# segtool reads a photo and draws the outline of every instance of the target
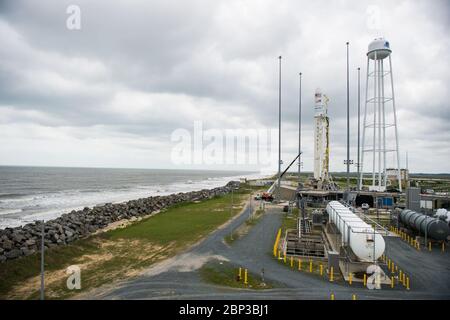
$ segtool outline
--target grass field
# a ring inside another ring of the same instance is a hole
[[[263,215],[265,210],[259,209],[253,211],[253,215],[250,217],[240,226],[237,229],[233,230],[232,234],[227,235],[224,239],[226,243],[230,245],[236,240],[244,236],[250,231],[251,227],[255,225],[260,219]]]
[[[200,275],[204,281],[217,285],[235,288],[243,288],[260,289],[260,290],[273,288],[277,286],[275,283],[267,282],[267,279],[263,284],[261,275],[249,272],[247,274],[247,284],[244,283],[244,268],[241,269],[241,278],[238,282],[239,267],[231,264],[225,261],[218,261],[214,260],[207,263],[200,269]]]
[[[145,268],[164,259],[172,256],[184,250],[204,237],[242,210],[243,204],[250,194],[250,189],[243,187],[234,192],[234,206],[231,212],[231,194],[196,203],[188,203],[175,206],[153,216],[134,223],[122,229],[111,230],[73,243],[69,245],[48,250],[45,257],[46,299],[57,299],[68,298],[76,294],[119,280],[137,275]],[[39,298],[40,278],[40,255],[34,255],[0,264],[0,299],[35,299]],[[66,268],[71,265],[79,265],[81,272],[81,290],[69,290],[66,285],[67,277]]]

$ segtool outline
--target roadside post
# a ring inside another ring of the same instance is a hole
[[[42,220],[41,239],[41,284],[40,295],[40,299],[43,300],[45,299],[45,281],[44,276],[45,272],[44,259],[45,245],[44,241],[45,237],[45,222],[46,221]]]

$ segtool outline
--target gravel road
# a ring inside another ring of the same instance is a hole
[[[224,237],[244,222],[251,213],[247,205],[244,210],[228,224],[209,235],[206,239],[185,252],[151,267],[142,275],[134,279],[116,284],[112,287],[103,287],[82,298],[95,299],[328,299],[333,292],[336,299],[350,300],[354,294],[360,299],[450,299],[450,252],[441,253],[436,248],[432,253],[424,250],[419,252],[397,238],[386,238],[387,254],[399,264],[411,277],[411,291],[399,286],[393,289],[370,290],[357,284],[332,283],[316,276],[290,269],[274,259],[271,253],[276,233],[281,223],[282,215],[281,208],[274,206],[268,207],[264,216],[251,229],[248,234],[228,245],[223,241]],[[275,281],[281,285],[277,288],[262,290],[236,289],[218,286],[203,282],[197,270],[210,259],[225,260],[248,269],[253,273],[260,274],[263,267],[266,279]]]

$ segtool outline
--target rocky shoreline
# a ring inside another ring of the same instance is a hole
[[[107,203],[103,205],[76,211],[74,210],[55,219],[45,222],[44,231],[45,229],[44,243],[46,248],[50,248],[61,245],[66,245],[76,240],[87,237],[114,222],[135,217],[141,217],[167,208],[176,204],[204,200],[229,193],[234,188],[239,187],[239,182],[234,181],[230,181],[227,185],[211,189],[173,194],[165,196],[157,196],[138,199],[116,204]],[[0,263],[26,256],[34,254],[39,251],[41,239],[42,222],[36,222],[13,228],[6,228],[0,231]]]

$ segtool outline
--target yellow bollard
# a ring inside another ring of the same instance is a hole
[[[281,260],[281,253],[282,252],[278,251],[278,260]]]
[[[392,276],[391,279],[391,288],[394,288],[394,276]]]
[[[242,269],[243,268],[239,267],[239,275],[238,273],[239,281],[243,280],[242,279]]]
[[[278,244],[281,236],[281,228],[280,228],[277,233],[276,239],[274,244],[273,251],[274,257],[277,257],[277,251],[279,252],[278,248]]]
[[[335,300],[335,298],[334,293],[331,293],[330,296],[330,300]]]
[[[410,286],[409,277],[407,277],[406,280],[406,289],[409,290],[410,290]]]
[[[391,272],[394,273],[395,272],[394,263],[392,260],[391,267]]]
[[[313,265],[312,260],[310,260],[309,267],[309,272],[312,273],[313,269]]]
[[[367,276],[368,275],[364,274],[363,279],[363,285],[366,286],[367,284]]]
[[[330,282],[333,282],[334,280],[334,275],[333,268],[331,265],[330,270]]]
[[[283,259],[285,264],[286,262],[286,253],[284,253],[284,258]]]
[[[302,260],[300,259],[298,259],[298,270],[301,271],[302,267]]]
[[[248,273],[247,269],[245,269],[244,274],[244,284],[247,285],[248,283]]]
[[[403,273],[401,269],[399,272],[399,277],[398,275],[399,279],[402,279],[402,275]]]
[[[293,268],[293,256],[291,256],[291,262],[290,260],[291,268]]]
[[[357,300],[356,295],[354,294],[352,294],[352,300]]]
[[[395,270],[397,273],[398,269],[398,265],[395,265]]]
[[[442,252],[446,251],[445,250],[445,244],[446,243],[442,242]]]
[[[352,283],[352,273],[349,273],[348,277],[349,285],[353,284]]]
[[[320,264],[320,274],[322,277],[323,273],[323,266],[324,265]]]
[[[402,275],[402,283],[404,287],[406,284],[406,276],[404,272]]]
[[[392,269],[391,268],[391,261],[392,260],[388,259],[388,270]]]
[[[429,241],[429,243],[428,247],[429,251],[432,251],[431,241]]]

